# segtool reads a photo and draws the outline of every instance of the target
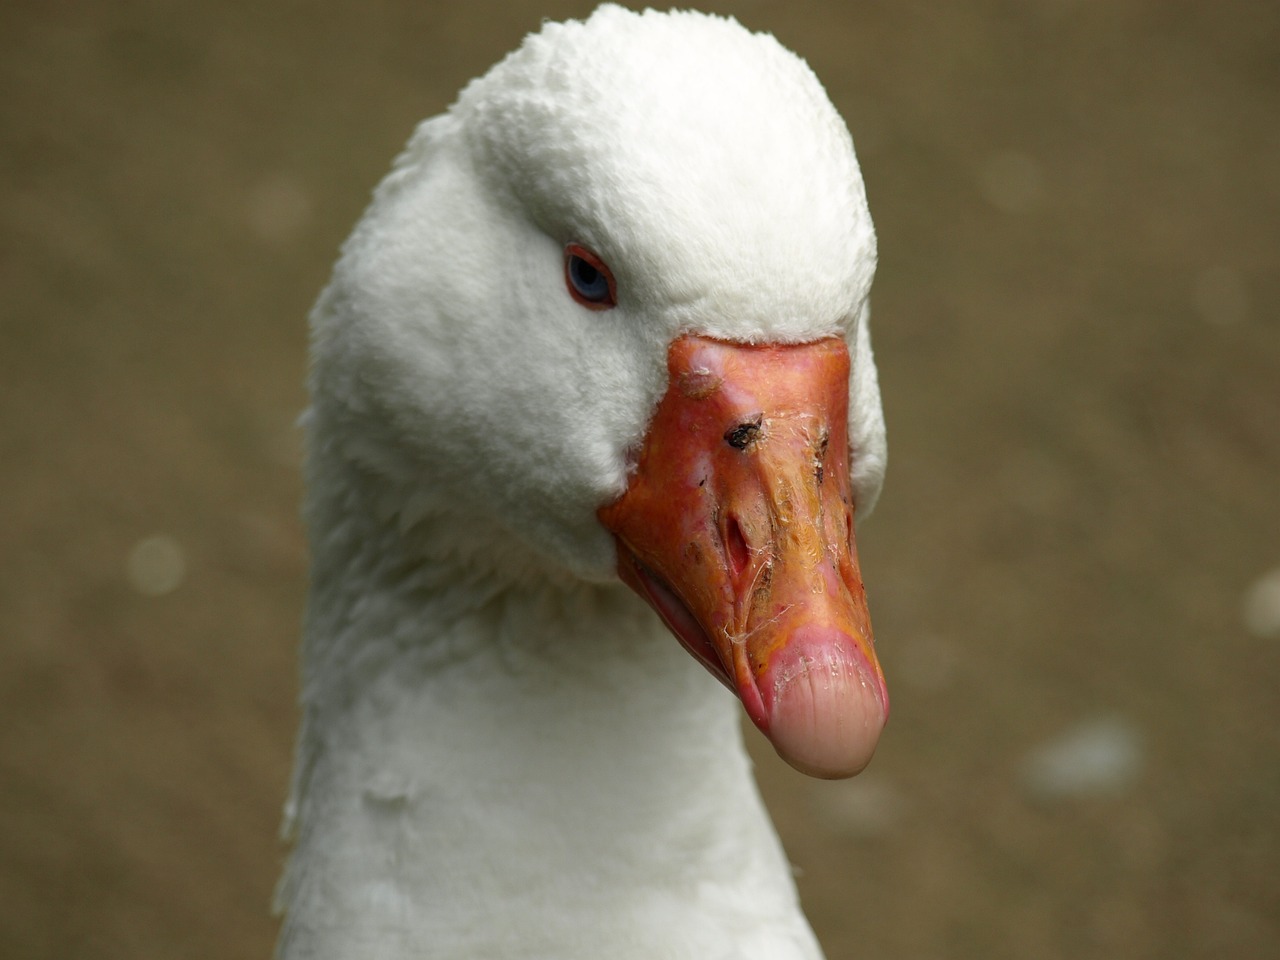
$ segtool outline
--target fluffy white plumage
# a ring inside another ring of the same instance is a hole
[[[278,898],[285,915],[280,957],[593,958],[817,958],[820,953],[797,905],[788,867],[757,796],[739,738],[737,705],[664,631],[652,613],[616,583],[614,545],[595,514],[626,487],[628,449],[637,444],[666,382],[666,345],[684,332],[749,342],[845,337],[852,353],[850,435],[854,487],[861,513],[875,503],[884,470],[884,431],[865,314],[876,246],[851,139],[809,68],[770,38],[700,13],[636,14],[607,5],[583,23],[548,24],[417,131],[354,232],[314,312],[307,511],[314,560],[303,657],[304,721],[287,821],[296,843]],[[615,270],[619,304],[606,314],[585,311],[565,293],[562,259],[568,241],[587,244]]]

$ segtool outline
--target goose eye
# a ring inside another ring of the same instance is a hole
[[[570,244],[565,251],[565,276],[567,289],[575,301],[591,310],[604,310],[616,305],[616,287],[612,273],[599,257],[577,244]]]

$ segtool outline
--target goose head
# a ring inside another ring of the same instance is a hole
[[[463,92],[447,113],[420,126],[349,241],[313,317],[313,421],[325,424],[323,450],[313,452],[311,487],[325,488],[324,464],[335,454],[373,479],[386,515],[416,541],[420,562],[499,581],[578,580],[627,583],[651,605],[681,643],[741,699],[750,718],[796,768],[822,777],[849,776],[867,763],[887,714],[887,696],[873,644],[854,542],[854,524],[877,500],[885,464],[884,429],[867,327],[867,300],[875,263],[874,233],[850,136],[810,69],[769,36],[747,32],[734,21],[690,13],[632,13],[610,4],[582,22],[549,24]]]

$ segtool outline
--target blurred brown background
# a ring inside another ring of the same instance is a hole
[[[870,773],[845,785],[808,782],[761,753],[760,770],[821,939],[837,958],[1259,958],[1280,956],[1280,8],[1272,2],[1044,0],[943,4],[756,1],[707,5],[775,35],[810,61],[855,133],[882,244],[874,323],[893,453],[886,496],[859,538],[895,714]],[[304,404],[305,315],[344,236],[409,131],[546,18],[586,14],[583,2],[87,3],[10,0],[0,8],[0,747],[0,955],[7,958],[268,957],[275,932],[267,907],[283,853],[276,834],[295,725],[295,651],[305,578],[294,418]]]

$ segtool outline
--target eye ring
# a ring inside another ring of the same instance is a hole
[[[591,310],[600,311],[612,308],[617,304],[615,280],[609,267],[596,255],[579,244],[570,243],[566,246],[564,255],[565,283],[570,296],[579,304]]]

